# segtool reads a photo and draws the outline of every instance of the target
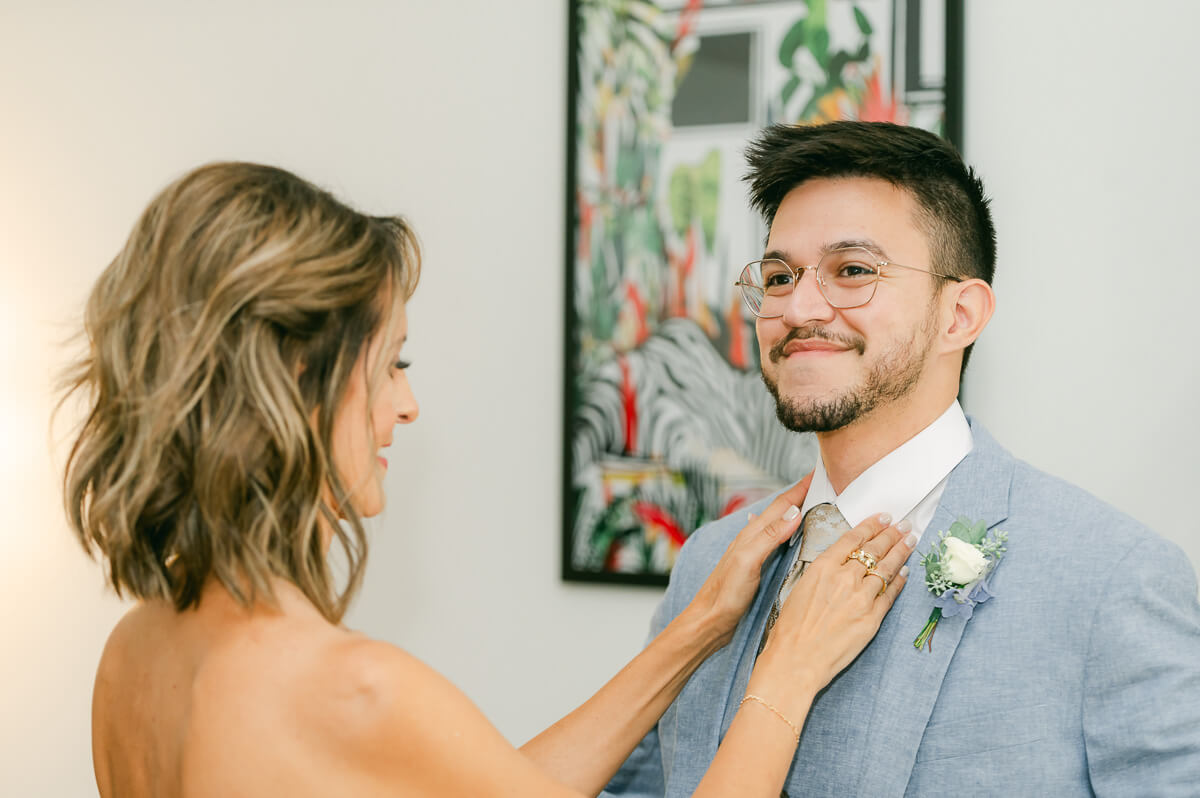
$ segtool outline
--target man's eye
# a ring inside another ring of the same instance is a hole
[[[847,262],[839,266],[837,273],[837,278],[854,279],[874,278],[879,271],[872,265],[860,262]]]
[[[775,287],[785,287],[791,284],[794,277],[792,273],[787,271],[778,271],[764,274],[763,279],[764,283],[764,287],[770,288]]]

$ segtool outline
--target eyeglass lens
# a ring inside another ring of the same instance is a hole
[[[877,259],[868,251],[859,247],[829,251],[817,264],[818,287],[825,298],[833,307],[846,308],[864,304],[871,299],[879,273]],[[785,306],[804,270],[800,270],[800,277],[784,261],[772,259],[748,263],[742,274],[742,290],[747,303],[756,314],[766,316],[782,316]]]

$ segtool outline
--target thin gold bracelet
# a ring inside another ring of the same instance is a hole
[[[800,729],[778,709],[759,696],[752,694],[746,694],[739,704],[739,709],[746,701],[751,700],[757,702],[769,710],[786,723],[791,730],[798,745],[800,738]]]

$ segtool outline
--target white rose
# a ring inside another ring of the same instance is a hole
[[[949,582],[960,585],[966,585],[980,577],[987,571],[989,563],[976,547],[956,537],[947,537],[944,541],[944,553],[941,559],[943,571]]]

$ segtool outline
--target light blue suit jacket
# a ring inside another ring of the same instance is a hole
[[[953,471],[939,507],[909,563],[911,578],[870,646],[818,696],[807,719],[785,787],[791,798],[802,796],[1169,796],[1200,796],[1200,612],[1195,574],[1183,551],[1083,491],[1016,460],[973,421],[974,449]],[[745,691],[758,642],[789,556],[786,548],[764,565],[763,584],[730,644],[706,661],[610,784],[606,796],[690,796],[709,765]],[[924,583],[920,557],[960,515],[1008,532],[1008,551],[989,582],[996,598],[978,606],[972,619],[944,618],[933,637],[932,652],[912,646],[934,606]],[[702,527],[685,543],[650,631],[655,635],[690,601],[743,523],[745,510]]]

